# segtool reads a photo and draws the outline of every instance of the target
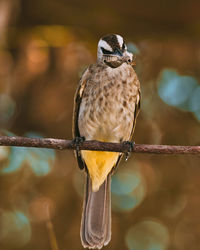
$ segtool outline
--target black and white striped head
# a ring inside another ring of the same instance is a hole
[[[131,63],[133,59],[133,54],[127,51],[127,47],[125,43],[123,38],[119,35],[115,34],[111,34],[105,36],[100,39],[98,44],[97,59],[100,62],[104,63],[109,66],[113,68],[119,67],[121,64],[126,63]]]

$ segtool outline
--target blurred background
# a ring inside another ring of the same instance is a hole
[[[71,129],[73,98],[78,81],[84,69],[96,60],[96,49],[99,38],[107,33],[117,33],[122,35],[127,42],[129,50],[137,56],[137,64],[135,69],[141,82],[142,94],[142,105],[136,128],[134,140],[137,143],[187,145],[200,145],[200,18],[199,14],[200,4],[199,0],[170,0],[166,1],[154,0],[97,1],[79,0],[0,0],[0,135],[15,135],[35,137],[72,138]],[[126,164],[123,160],[112,180],[112,241],[105,249],[122,250],[189,250],[198,250],[200,245],[200,165],[199,156],[145,155],[134,154]],[[5,250],[19,249],[23,250],[66,249],[77,250],[82,249],[79,234],[81,216],[84,173],[79,170],[72,151],[56,151],[43,149],[0,147],[0,249]]]

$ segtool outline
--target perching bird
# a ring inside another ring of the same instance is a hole
[[[131,141],[135,126],[137,116],[139,112],[140,104],[140,83],[132,66],[133,60],[133,55],[129,52],[123,38],[120,35],[112,34],[101,38],[98,44],[97,62],[89,66],[83,74],[79,83],[75,96],[73,134],[74,138],[84,137],[87,140],[96,140],[104,142],[116,142]],[[79,151],[78,148],[76,152],[78,163],[80,168],[85,170],[87,176],[81,226],[81,239],[83,247],[88,248],[96,248],[101,249],[103,246],[108,244],[111,238],[111,195],[110,191],[111,179],[111,175],[119,162],[122,155],[121,153],[83,150]]]

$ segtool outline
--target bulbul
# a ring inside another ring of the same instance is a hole
[[[125,141],[131,141],[135,126],[137,116],[139,112],[140,104],[140,83],[136,74],[132,66],[133,60],[133,54],[127,51],[127,47],[121,35],[111,34],[102,37],[98,43],[97,62],[89,66],[83,74],[81,78],[75,95],[73,127],[73,134],[74,138],[79,138],[83,137],[87,140],[96,140],[104,142],[114,142],[119,143]],[[81,150],[76,149],[77,160],[80,168],[85,169],[86,175],[86,184],[83,208],[80,234],[83,247],[100,249],[109,243],[111,236],[111,175],[118,164],[123,153]]]

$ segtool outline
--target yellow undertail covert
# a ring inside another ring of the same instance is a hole
[[[92,182],[92,190],[94,191],[98,191],[100,186],[102,185],[105,180],[107,176],[115,165],[118,159],[119,155],[120,154],[116,152],[112,152],[94,151],[82,150],[81,153],[84,160],[87,166]]]

